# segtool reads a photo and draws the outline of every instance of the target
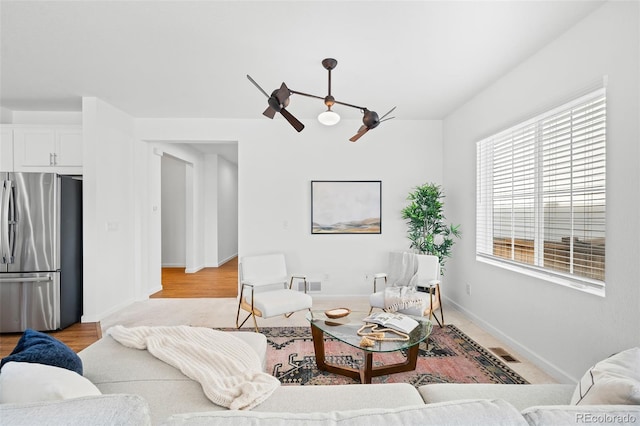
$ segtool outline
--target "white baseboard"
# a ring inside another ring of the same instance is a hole
[[[469,318],[476,324],[495,337],[501,340],[516,350],[524,356],[530,361],[545,372],[553,377],[561,383],[572,384],[577,383],[577,380],[555,365],[539,355],[528,347],[524,346],[500,330],[457,303],[448,298],[442,297],[449,304]]]
[[[228,262],[238,256],[237,253],[219,261],[218,265],[217,265],[218,267]]]
[[[195,273],[199,271],[205,267],[201,265],[191,268],[185,268],[185,273]]]
[[[162,286],[161,284],[157,284],[159,285],[152,287],[154,288],[149,289],[148,292],[147,296],[149,296],[162,290],[163,290]]]
[[[135,302],[135,300],[129,300],[115,306],[108,310],[98,314],[94,315],[82,315],[81,319],[81,323],[100,322],[104,318],[121,310]]]

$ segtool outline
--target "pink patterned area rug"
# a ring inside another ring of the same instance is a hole
[[[524,384],[529,383],[512,370],[507,365],[453,325],[447,325],[442,328],[435,326],[429,340],[429,347],[425,349],[425,343],[421,344],[416,370],[372,378],[374,383],[407,382],[417,387],[429,383],[489,383]],[[359,383],[350,378],[318,370],[316,365],[312,339],[309,327],[263,327],[260,331],[268,338],[267,361],[267,371],[280,380],[283,385],[330,385]],[[328,362],[357,368],[363,361],[362,351],[325,335],[325,355]],[[397,353],[374,354],[374,365],[383,365],[404,361],[404,353]]]

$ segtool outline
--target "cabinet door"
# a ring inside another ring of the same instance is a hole
[[[14,172],[14,164],[13,141],[13,133],[12,129],[2,128],[0,131],[0,171],[10,172]]]
[[[53,165],[55,145],[55,129],[37,128],[31,129],[14,129],[14,143],[15,165],[16,171],[29,171],[29,167],[36,167],[49,166]]]
[[[77,166],[82,166],[82,129],[58,129],[56,133],[55,165],[60,167]]]

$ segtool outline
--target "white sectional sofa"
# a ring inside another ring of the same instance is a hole
[[[13,425],[61,424],[67,425],[158,424],[174,425],[197,424],[241,425],[246,424],[275,425],[315,424],[364,425],[412,424],[467,425],[513,425],[522,424],[549,425],[582,423],[597,424],[613,424],[617,422],[640,423],[640,407],[636,405],[597,405],[581,406],[569,405],[576,387],[572,385],[534,385],[440,384],[426,385],[417,389],[408,384],[380,384],[333,386],[280,386],[268,399],[251,410],[231,410],[215,405],[205,397],[199,384],[145,351],[124,347],[108,335],[79,353],[84,369],[84,376],[96,386],[103,394],[55,401],[0,404],[0,424]],[[264,362],[266,355],[266,338],[260,334],[249,332],[231,332],[251,346]]]

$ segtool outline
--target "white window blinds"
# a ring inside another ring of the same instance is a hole
[[[477,207],[476,211],[477,255],[520,266],[542,270],[597,287],[604,287],[605,253],[605,204],[606,94],[603,88],[552,110],[477,143]]]

